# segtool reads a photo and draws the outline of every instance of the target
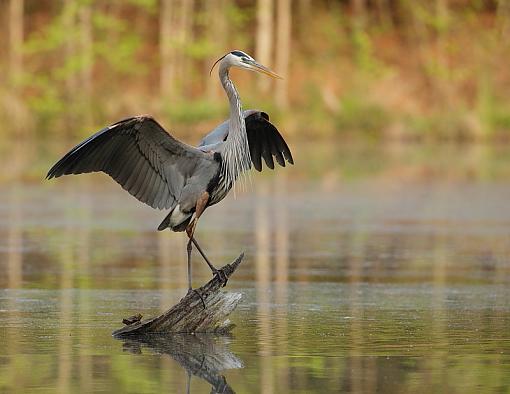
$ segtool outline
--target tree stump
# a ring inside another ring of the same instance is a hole
[[[235,327],[227,318],[231,312],[235,309],[242,297],[241,293],[221,292],[222,282],[216,275],[210,281],[195,291],[189,293],[170,309],[158,316],[150,319],[140,320],[137,315],[123,320],[131,324],[114,331],[112,335],[117,338],[139,336],[156,333],[163,334],[190,333],[228,333]],[[244,252],[231,263],[221,267],[227,279],[234,273],[244,257]]]

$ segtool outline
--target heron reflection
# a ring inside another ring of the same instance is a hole
[[[228,349],[230,336],[219,336],[207,334],[177,334],[172,336],[154,335],[141,337],[122,339],[124,350],[136,354],[142,354],[145,349],[160,354],[166,354],[170,356],[180,365],[184,368],[187,374],[186,393],[190,392],[192,375],[210,383],[212,393],[235,393],[221,373],[223,370],[244,368],[243,362]]]

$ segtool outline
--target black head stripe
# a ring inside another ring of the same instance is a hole
[[[234,50],[236,51],[232,51],[231,54],[232,54],[239,57],[246,57],[248,56],[244,53],[240,51]]]

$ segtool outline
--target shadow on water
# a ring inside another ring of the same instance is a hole
[[[191,393],[191,377],[195,376],[211,384],[211,393],[231,393],[235,392],[220,372],[226,370],[244,368],[243,362],[228,349],[231,337],[206,334],[177,334],[172,336],[156,335],[145,336],[138,338],[123,339],[123,350],[135,354],[142,354],[144,348],[156,353],[170,355],[179,365],[185,369],[187,375],[186,388],[186,393]]]

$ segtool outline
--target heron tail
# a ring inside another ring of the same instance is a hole
[[[167,216],[166,216],[158,227],[158,232],[168,228],[172,229],[172,231],[179,232],[184,231],[192,219],[193,213],[185,213],[181,211],[179,205],[173,208]]]
[[[159,225],[157,230],[159,231],[163,231],[165,229],[169,227],[170,220],[171,214],[171,212],[170,212]]]

